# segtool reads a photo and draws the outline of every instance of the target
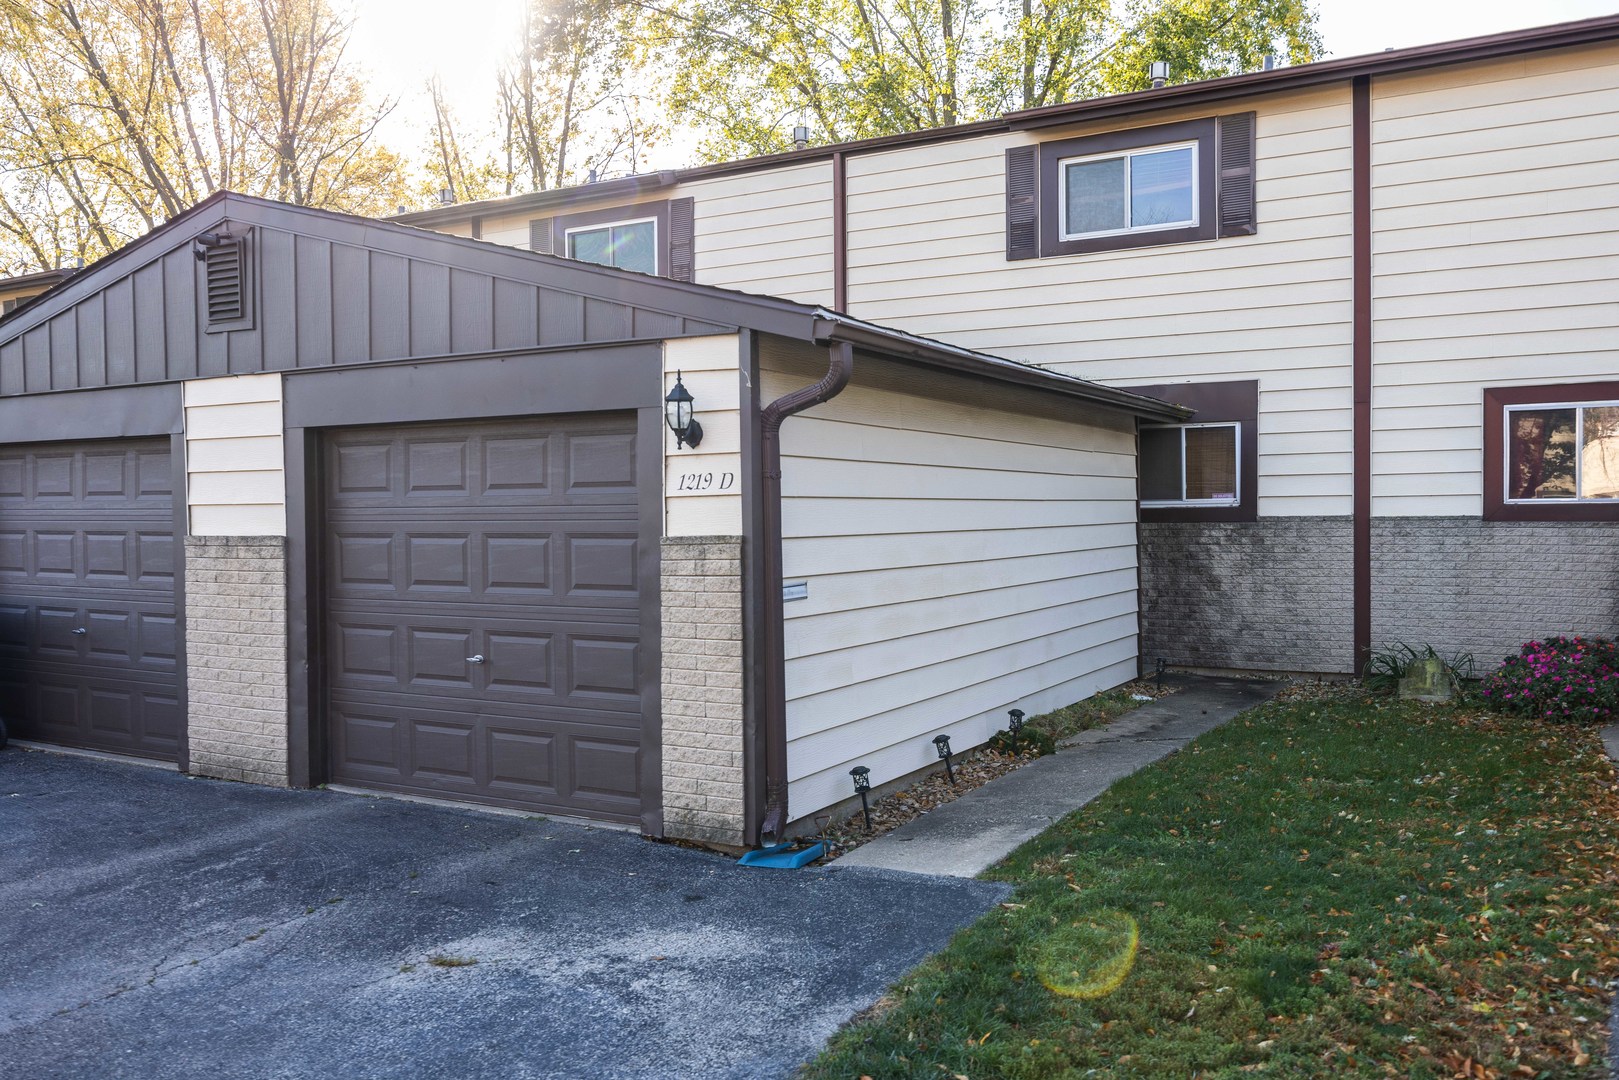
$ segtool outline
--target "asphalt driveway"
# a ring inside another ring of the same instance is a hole
[[[12,748],[0,759],[0,1077],[55,1077],[768,1077],[789,1075],[843,1021],[875,1000],[881,990],[1004,896],[1002,885],[863,869],[776,871],[740,869],[731,860],[600,829],[321,791],[281,791],[184,777],[167,771]]]

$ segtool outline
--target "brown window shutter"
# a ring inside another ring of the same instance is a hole
[[[1009,261],[1038,258],[1039,248],[1038,147],[1034,146],[1010,147],[1006,152],[1006,257]]]
[[[669,277],[674,280],[689,282],[694,281],[694,198],[672,199],[669,204]]]
[[[1255,184],[1255,143],[1256,113],[1247,113],[1219,116],[1217,133],[1219,166],[1218,200],[1219,236],[1251,235],[1257,232]]]
[[[553,221],[549,218],[532,220],[529,224],[529,247],[531,251],[546,254],[554,254]]]

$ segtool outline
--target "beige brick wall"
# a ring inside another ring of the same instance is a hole
[[[662,763],[664,826],[669,837],[729,846],[744,846],[743,709],[743,632],[741,538],[735,536],[665,537],[662,549]]]
[[[188,676],[188,736],[190,771],[199,775],[281,786],[288,785],[286,543],[282,537],[191,537],[185,539],[185,634]]]

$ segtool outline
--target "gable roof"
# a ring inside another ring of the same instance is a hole
[[[1261,94],[1294,91],[1366,76],[1386,75],[1564,47],[1619,40],[1619,14],[1521,30],[1198,81],[1011,112],[997,118],[847,142],[572,187],[451,205],[397,215],[388,220],[423,226],[439,226],[485,216],[553,211],[582,202],[617,198],[667,188],[686,180],[794,166],[827,158],[1108,118],[1145,116],[1167,109],[1195,105],[1211,105]]]
[[[1188,414],[1180,407],[1029,365],[856,320],[815,305],[668,279],[345,214],[220,192],[0,319],[0,396],[294,369],[587,347],[750,330],[817,344],[847,342],[866,352],[938,370],[1018,385],[1149,418],[1178,419]],[[252,229],[249,292],[257,300],[246,328],[208,331],[206,285],[193,245],[204,233]]]

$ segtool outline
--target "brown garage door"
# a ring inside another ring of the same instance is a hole
[[[0,709],[16,737],[166,760],[177,758],[180,736],[174,583],[172,477],[167,439],[0,447]]]
[[[350,430],[330,435],[326,455],[326,709],[332,780],[388,789],[633,822],[639,820],[641,734],[639,520],[633,415]]]

